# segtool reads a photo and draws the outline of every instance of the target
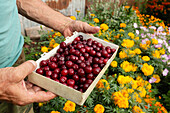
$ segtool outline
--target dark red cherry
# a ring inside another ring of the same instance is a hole
[[[71,61],[66,61],[66,65],[69,69],[70,68],[73,66],[73,62]]]
[[[66,49],[66,43],[65,42],[61,42],[60,45],[60,47],[64,49],[65,47]]]
[[[42,68],[38,68],[36,71],[37,73],[43,75],[44,73]]]
[[[74,75],[74,69],[70,68],[68,71],[68,73],[70,76]]]
[[[63,69],[61,72],[61,75],[64,76],[68,75],[68,70],[67,69]]]
[[[52,72],[59,74],[60,73],[60,69],[58,68],[57,68]]]
[[[78,68],[77,74],[80,76],[84,76],[85,75],[85,71],[81,68],[79,70]]]
[[[95,67],[97,68],[93,68],[93,73],[94,75],[98,75],[99,74],[101,70],[100,67]]]
[[[40,63],[40,66],[43,67],[48,65],[47,61],[46,60],[42,60]]]
[[[48,70],[50,71],[46,71],[46,76],[51,76],[52,75],[52,71]]]
[[[85,73],[91,73],[92,71],[92,67],[90,66],[86,66],[85,69]]]
[[[61,83],[66,83],[67,79],[67,77],[63,76],[61,76],[59,80]]]
[[[51,78],[55,80],[56,79],[60,76],[56,73],[53,73],[51,76]]]

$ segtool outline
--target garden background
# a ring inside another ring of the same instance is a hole
[[[94,1],[90,0],[87,8],[85,17],[81,19],[78,17],[81,13],[78,9],[76,15],[69,16],[74,20],[80,20],[88,23],[92,26],[100,26],[100,32],[94,35],[94,36],[115,44],[119,45],[119,50],[116,57],[109,67],[88,98],[83,106],[76,105],[76,104],[61,97],[57,97],[50,101],[42,103],[34,103],[34,110],[38,113],[63,113],[67,112],[78,113],[116,113],[124,113],[128,112],[139,113],[147,113],[151,112],[158,113],[167,113],[170,109],[170,76],[169,72],[170,46],[170,30],[169,25],[170,21],[168,17],[169,11],[170,2],[163,0],[153,0],[141,1],[143,5],[135,4],[129,4],[126,1],[121,3],[119,1],[109,2],[103,2],[99,0]],[[40,33],[41,35],[40,39],[32,40],[28,37],[25,36],[25,42],[24,49],[26,56],[26,61],[31,59],[36,60],[45,52],[47,52],[56,47],[63,41],[65,40],[64,36],[60,33],[54,30],[46,31],[41,27]]]

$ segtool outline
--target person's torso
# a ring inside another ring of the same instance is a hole
[[[16,0],[0,0],[0,68],[7,67],[9,67],[13,65],[18,58],[21,52],[24,41],[23,37],[21,35],[21,30],[20,23],[18,15],[18,12],[16,4]]]

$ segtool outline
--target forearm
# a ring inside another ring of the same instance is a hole
[[[24,16],[30,19],[39,23],[44,24],[44,25],[61,32],[62,34],[66,25],[72,21],[69,17],[67,17],[60,13],[54,10],[49,7],[43,2],[40,0],[17,0],[17,4],[19,13]]]

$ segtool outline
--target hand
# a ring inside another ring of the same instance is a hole
[[[0,69],[0,100],[1,100],[13,103],[13,104],[22,105],[20,106],[25,105],[35,102],[42,102],[47,101],[56,97],[56,95],[50,92],[46,92],[41,90],[42,89],[36,86],[33,86],[33,84],[24,81],[24,78],[33,71],[36,67],[36,63],[33,61],[28,61],[22,64],[17,67],[9,67]]]
[[[90,34],[94,34],[98,32],[99,32],[100,28],[101,27],[93,27],[86,23],[87,22],[77,21],[71,21],[67,26],[66,24],[65,30],[64,28],[63,34],[65,37],[73,35],[73,32],[77,31],[78,32],[82,32]]]

